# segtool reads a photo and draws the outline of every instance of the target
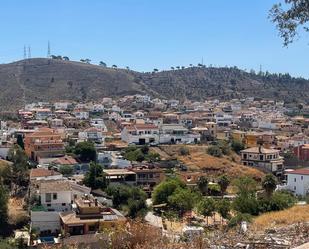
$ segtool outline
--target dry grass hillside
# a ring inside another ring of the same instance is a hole
[[[207,98],[229,99],[239,97],[252,97],[284,100],[288,102],[307,101],[309,94],[309,81],[301,78],[294,78],[288,75],[276,74],[258,74],[250,73],[234,68],[194,67],[155,73],[142,73],[129,70],[109,68],[85,63],[42,58],[34,58],[7,64],[0,64],[0,111],[15,110],[25,103],[39,101],[55,101],[62,100],[79,101],[100,100],[103,96],[114,97],[142,93],[163,98],[176,98],[182,100],[186,99],[203,101]]]
[[[240,164],[239,156],[233,153],[229,156],[227,156],[220,158],[211,156],[207,154],[207,146],[186,146],[189,151],[189,155],[182,156],[179,152],[183,145],[177,145],[173,146],[161,146],[161,149],[170,155],[177,155],[178,160],[185,164],[191,171],[201,171],[205,172],[209,175],[215,177],[223,174],[227,174],[232,178],[236,178],[240,176],[247,176],[252,177],[257,180],[260,180],[264,175],[264,173],[256,169],[247,167]]]
[[[254,219],[252,226],[252,229],[260,231],[263,230],[270,228],[278,227],[282,227],[294,224],[306,222],[309,222],[309,205],[306,205],[302,206],[295,206],[286,210],[274,212],[271,212],[263,214]]]

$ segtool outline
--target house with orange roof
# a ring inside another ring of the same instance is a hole
[[[54,130],[49,128],[41,128],[34,132],[29,134],[26,134],[25,137],[24,141],[25,151],[28,157],[33,160],[38,161],[39,158],[41,158],[56,157],[64,154],[64,144],[62,140],[61,134],[60,134]]]
[[[35,168],[30,170],[30,181],[37,180],[53,180],[62,179],[62,174],[56,171],[43,168]]]

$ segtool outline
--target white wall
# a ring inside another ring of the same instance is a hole
[[[71,199],[72,201],[71,191],[59,191],[59,192],[50,190],[51,196],[51,202],[46,202],[46,193],[44,193],[40,194],[41,198],[41,205],[48,209],[53,209],[56,211],[67,211],[71,209]],[[57,199],[53,199],[53,193],[57,193]],[[66,205],[61,205],[64,203]],[[47,205],[50,204],[50,206]]]
[[[31,227],[34,228],[38,229],[40,232],[50,230],[51,232],[55,232],[56,230],[60,231],[60,220],[59,213],[57,212],[53,212],[35,211],[31,211]]]
[[[287,183],[288,189],[292,191],[297,195],[305,196],[307,193],[309,189],[309,175],[288,174],[287,174]]]

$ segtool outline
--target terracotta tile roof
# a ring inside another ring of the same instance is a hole
[[[156,125],[152,124],[137,124],[134,126],[138,129],[158,129],[158,127]]]
[[[65,180],[47,180],[49,181],[44,181],[40,182],[40,188],[39,186],[40,192],[41,193],[49,193],[53,191],[71,191],[71,185],[69,181]]]
[[[309,175],[309,168],[305,168],[303,169],[299,169],[292,171],[287,172],[287,174],[292,174],[305,175]]]
[[[36,169],[31,169],[30,174],[30,178],[43,177],[45,177],[57,175],[61,175],[60,173],[53,170],[50,170],[42,168],[34,168]]]
[[[257,147],[251,147],[253,148],[249,148],[241,151],[241,152],[252,153],[275,153],[279,152],[279,150],[273,149],[269,149],[262,147],[261,148]]]
[[[71,156],[69,156],[65,155],[67,156],[60,157],[54,160],[53,163],[64,165],[70,165],[77,164],[77,161]]]

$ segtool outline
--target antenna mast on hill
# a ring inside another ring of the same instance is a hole
[[[26,46],[24,44],[24,57],[23,55],[24,60],[28,58],[27,57]]]
[[[51,56],[50,42],[48,40],[48,47],[47,54],[47,58],[50,58]]]
[[[262,65],[260,65],[260,73],[262,73]]]
[[[28,59],[32,58],[31,57],[31,48],[32,47],[28,46]]]

